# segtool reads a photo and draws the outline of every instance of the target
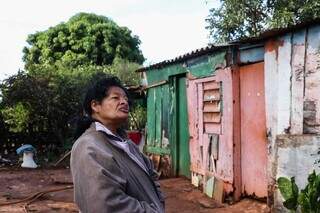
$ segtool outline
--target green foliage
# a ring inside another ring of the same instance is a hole
[[[127,60],[116,58],[113,63],[109,68],[109,73],[112,73],[118,77],[125,85],[130,86],[135,85],[135,86],[140,84],[140,76],[134,71],[137,70],[140,66],[140,65],[136,63],[132,63]]]
[[[279,189],[281,193],[285,200],[283,203],[286,208],[290,210],[297,210],[299,205],[302,213],[320,213],[320,174],[317,175],[314,170],[308,177],[308,183],[304,189],[299,192],[296,184],[294,178],[288,179],[284,177],[281,177],[277,179]]]
[[[27,127],[28,122],[30,113],[29,112],[28,108],[25,106],[20,102],[15,105],[16,106],[11,107],[7,107],[1,110],[1,113],[3,117],[4,122],[9,126],[10,131],[11,131],[16,133],[21,132],[28,128]]]
[[[221,43],[250,36],[258,36],[263,31],[272,28],[278,28],[285,27],[320,17],[320,2],[316,0],[249,0],[245,1],[229,0],[220,0],[221,4],[219,8],[214,8],[210,10],[209,15],[206,19],[208,26],[205,28],[209,30],[211,38],[215,43]]]
[[[20,143],[32,143],[37,147],[47,144],[46,152],[52,155],[49,160],[54,159],[54,155],[63,152],[71,147],[73,140],[73,132],[76,120],[83,113],[81,104],[88,85],[107,74],[118,76],[125,85],[138,85],[140,76],[134,72],[144,60],[139,47],[140,42],[137,36],[131,36],[131,31],[125,27],[120,27],[110,19],[92,14],[81,13],[72,17],[68,22],[60,24],[45,31],[29,35],[27,42],[30,46],[24,48],[24,58],[26,70],[10,77],[0,83],[0,131],[3,141],[11,142],[10,140]]]
[[[141,106],[142,105],[137,105],[130,111],[129,120],[129,129],[132,130],[139,130],[144,129],[147,121],[147,112],[146,108]]]
[[[140,41],[137,36],[132,36],[130,30],[125,27],[119,27],[115,22],[104,16],[99,16],[94,14],[80,13],[70,18],[68,22],[59,24],[44,31],[29,35],[27,41],[29,46],[25,47],[23,51],[26,70],[30,71],[39,66],[46,66],[61,63],[70,67],[75,67],[85,65],[95,65],[102,66],[112,64],[116,58],[120,58],[140,64],[144,61],[144,57],[139,49]]]
[[[217,43],[222,43],[239,38],[247,36],[253,36],[257,35],[263,28],[264,24],[266,20],[266,13],[265,15],[266,6],[262,0],[236,1],[238,0],[221,0],[221,4],[220,8],[212,8],[206,20],[208,24],[207,29],[208,29],[213,40]]]
[[[296,24],[300,22],[314,19],[320,17],[320,2],[317,0],[289,0],[291,1],[285,0],[269,0],[268,6],[273,17],[270,19],[269,26],[273,28],[285,27]]]
[[[69,72],[58,72],[54,75],[32,75],[25,72],[21,72],[3,81],[0,87],[3,94],[2,107],[3,105],[2,115],[10,131],[15,132],[19,132],[27,138],[43,143],[53,143],[58,145],[62,145],[66,139],[72,137],[72,126],[76,117],[82,113],[81,108],[82,99],[85,93],[86,86],[90,81],[94,81],[99,73],[104,74],[103,72],[95,71],[90,72],[90,67],[87,69],[83,67],[76,70],[69,70]],[[20,113],[27,111],[22,109],[27,109],[28,113]],[[16,109],[21,109],[20,111]]]

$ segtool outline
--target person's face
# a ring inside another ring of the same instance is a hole
[[[92,109],[95,116],[98,120],[105,124],[119,125],[120,126],[128,119],[129,107],[128,102],[128,98],[125,92],[119,87],[114,87],[116,86],[109,88],[108,94],[101,102],[93,101],[91,104]]]

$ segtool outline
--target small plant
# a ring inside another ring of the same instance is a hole
[[[139,130],[144,129],[147,121],[147,113],[146,108],[143,107],[139,105],[138,105],[130,112],[129,121],[129,130]]]
[[[308,177],[308,183],[304,189],[299,192],[298,186],[296,185],[294,177],[290,179],[283,177],[278,178],[277,182],[280,191],[284,199],[283,205],[292,212],[295,212],[300,207],[302,213],[320,213],[320,175],[313,171]]]

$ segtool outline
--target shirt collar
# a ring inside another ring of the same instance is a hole
[[[124,140],[120,137],[114,134],[105,126],[99,122],[95,122],[96,130],[97,131],[101,131],[107,134],[108,135],[113,137],[116,138],[122,142],[126,141]]]

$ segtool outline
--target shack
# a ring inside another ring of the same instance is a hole
[[[308,175],[314,169],[319,172],[319,166],[314,162],[320,159],[319,151],[320,141],[320,20],[315,20],[284,29],[269,30],[258,37],[250,38],[218,46],[208,46],[170,60],[164,61],[138,70],[147,81],[147,105],[148,111],[146,152],[166,159],[169,163],[166,174],[173,176],[182,175],[190,178],[195,186],[202,185],[205,193],[209,196],[221,201],[227,198],[235,200],[248,196],[266,200],[274,210],[283,211],[282,198],[276,185],[277,177],[294,177],[300,190],[306,185]],[[159,160],[160,168],[163,161]]]

